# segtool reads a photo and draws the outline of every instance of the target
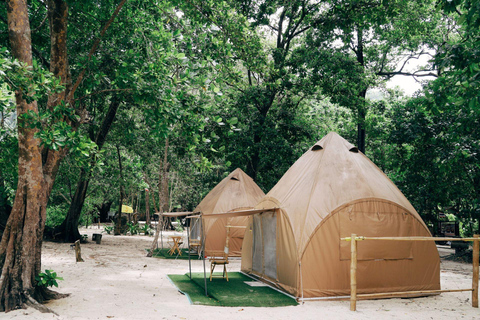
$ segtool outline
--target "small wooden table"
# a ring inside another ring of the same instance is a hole
[[[179,254],[177,255],[181,255],[181,251],[180,246],[182,243],[182,236],[170,236],[173,242],[172,248],[169,250],[168,254],[170,255],[174,255],[176,251]]]

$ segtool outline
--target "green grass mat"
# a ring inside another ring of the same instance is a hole
[[[188,253],[187,249],[181,249],[182,253],[182,255],[176,255],[178,254],[173,255],[169,255],[168,252],[171,248],[166,248],[162,249],[155,249],[153,255],[153,257],[168,259],[179,259],[188,260]],[[190,257],[192,259],[197,259],[200,257],[196,254],[192,254],[191,252]]]
[[[270,307],[291,306],[299,304],[295,300],[269,287],[252,287],[245,283],[245,281],[249,282],[254,280],[238,272],[229,273],[229,282],[222,278],[215,278],[211,281],[207,280],[208,298],[204,293],[204,277],[203,273],[192,273],[192,280],[189,279],[188,274],[182,275],[167,275],[177,287],[182,292],[188,296],[192,304],[218,306],[245,307]]]

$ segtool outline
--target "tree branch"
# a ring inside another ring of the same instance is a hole
[[[97,49],[99,45],[102,38],[105,34],[108,29],[118,15],[123,6],[127,0],[122,0],[117,6],[114,12],[101,31],[99,36],[94,43],[88,54],[87,62],[89,62]],[[77,78],[75,83],[70,91],[66,101],[73,101],[73,97],[76,90],[82,81],[85,75],[86,71],[86,67],[84,67]]]
[[[33,30],[32,29],[32,33],[36,33],[45,23],[48,17],[48,14],[46,14],[44,18],[41,22],[40,25]]]
[[[427,73],[423,74],[419,74],[419,72],[423,72],[434,71],[432,70],[418,70],[414,72],[402,72],[398,71],[390,72],[381,72],[375,73],[379,76],[384,76],[388,78],[390,78],[397,75],[407,76],[420,77],[433,77],[437,78],[439,76],[438,75],[432,72]]]
[[[427,77],[429,76],[438,77],[438,74],[433,73],[430,71],[435,71],[435,69],[419,70],[417,70],[413,72],[405,72],[403,71],[409,61],[413,59],[418,59],[423,55],[427,55],[432,56],[431,54],[422,50],[421,52],[417,53],[413,53],[406,57],[401,66],[398,70],[389,72],[384,72],[383,69],[384,65],[382,65],[382,67],[379,72],[376,73],[377,75],[387,77],[388,79],[394,76],[398,75],[418,77]],[[424,72],[429,72],[427,73],[422,73]]]
[[[72,199],[70,199],[63,194],[64,193],[59,193],[59,195],[63,197],[67,202],[70,206],[70,204]]]
[[[33,54],[37,57],[43,66],[48,70],[50,70],[50,64],[36,48],[32,46],[32,50]]]

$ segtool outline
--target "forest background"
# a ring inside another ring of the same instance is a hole
[[[462,236],[469,236],[479,229],[480,196],[480,3],[472,0],[318,0],[248,0],[232,1],[207,0],[165,1],[113,0],[77,1],[51,0],[8,0],[0,8],[0,233],[5,230],[0,247],[0,264],[4,275],[14,268],[7,244],[27,241],[18,232],[13,235],[15,220],[21,229],[23,213],[35,215],[37,257],[33,269],[39,271],[44,225],[49,235],[71,242],[80,238],[77,225],[91,223],[96,216],[105,220],[109,211],[119,211],[122,203],[130,205],[142,215],[148,212],[192,210],[219,181],[239,166],[267,193],[302,153],[331,130],[353,143],[393,180],[434,232],[440,220],[460,221]],[[397,89],[387,89],[386,82],[398,74],[422,83],[422,89],[409,97]],[[3,298],[8,287],[3,279],[0,285],[1,310],[19,305]],[[425,63],[408,70],[409,63],[426,56]],[[31,183],[32,169],[41,177],[38,184]],[[33,272],[27,267],[14,272]],[[31,190],[32,185],[41,186],[41,190]]]

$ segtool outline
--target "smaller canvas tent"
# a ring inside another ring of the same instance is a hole
[[[295,162],[274,187],[259,203],[255,209],[265,208],[264,212],[251,217],[245,236],[242,254],[242,271],[259,276],[295,296],[309,298],[339,296],[348,296],[350,292],[350,243],[339,239],[354,234],[367,237],[398,236],[430,236],[427,226],[406,198],[386,175],[355,147],[335,133],[330,133],[317,143]],[[360,241],[358,245],[357,293],[377,293],[440,289],[439,268],[439,255],[433,242],[376,242]]]
[[[232,172],[211,190],[194,210],[196,212],[200,212],[204,215],[209,215],[253,208],[265,194],[249,176],[238,168]],[[245,227],[248,221],[248,217],[238,216],[240,217],[218,218],[203,219],[203,223],[205,235],[205,251],[207,256],[215,256],[223,253],[226,239],[226,224],[238,227]],[[229,256],[240,256],[241,252],[245,228],[233,228],[230,230],[229,251]],[[199,238],[200,234],[199,229],[201,225],[198,221],[192,221],[192,228],[191,239]]]

